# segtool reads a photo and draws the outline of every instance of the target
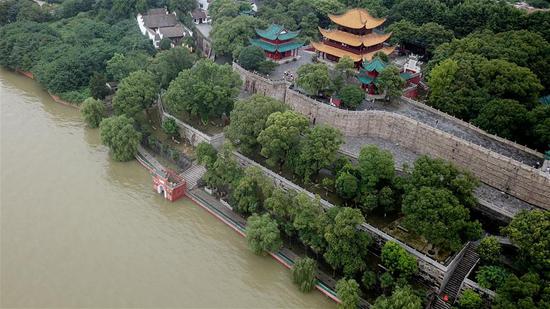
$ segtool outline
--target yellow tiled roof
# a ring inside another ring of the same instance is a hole
[[[375,28],[381,25],[385,22],[386,18],[376,18],[371,15],[367,10],[360,8],[355,8],[348,11],[340,15],[336,15],[330,14],[328,15],[332,22],[345,27],[356,29],[363,29],[361,28],[371,29]]]
[[[379,50],[373,52],[362,54],[356,54],[348,51],[342,50],[332,46],[327,45],[321,42],[311,42],[312,46],[318,51],[323,52],[341,58],[347,56],[351,58],[354,62],[365,60],[370,61],[376,52],[382,52],[388,55],[392,53],[395,49],[395,46],[388,47],[384,47]]]
[[[362,44],[367,47],[379,44],[385,42],[391,35],[391,33],[385,34],[380,34],[372,33],[362,36],[353,34],[339,30],[332,30],[324,29],[319,27],[319,31],[323,36],[332,40],[347,44],[353,46],[359,46]]]

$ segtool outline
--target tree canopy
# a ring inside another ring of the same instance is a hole
[[[226,137],[234,143],[245,154],[250,155],[259,145],[257,139],[260,133],[265,129],[267,120],[270,115],[275,112],[282,112],[288,109],[284,103],[270,97],[259,95],[255,95],[245,100],[237,101],[230,115],[231,123],[226,129]]]
[[[327,65],[322,63],[318,63],[316,64],[307,64],[303,65],[298,69],[297,74],[296,84],[303,89],[310,95],[317,96],[321,91],[329,89],[331,86],[331,81]]]
[[[316,280],[315,274],[316,272],[316,263],[313,259],[306,257],[297,260],[292,268],[292,274],[293,282],[299,286],[300,291],[305,292],[309,292],[314,289]]]
[[[157,53],[150,63],[147,68],[155,77],[161,88],[167,89],[170,83],[170,82],[176,78],[181,71],[192,67],[195,61],[195,55],[190,53],[188,49],[184,47],[176,47],[174,48]]]
[[[216,54],[230,57],[233,59],[237,59],[242,49],[248,45],[249,39],[255,35],[254,29],[262,26],[262,22],[254,17],[246,15],[240,15],[233,18],[227,19],[223,19],[214,23],[211,33],[211,37],[213,42],[212,46]]]
[[[353,279],[342,279],[337,282],[336,287],[336,292],[338,297],[342,302],[338,304],[338,308],[343,309],[354,309],[358,307],[360,299],[360,293],[359,284]]]
[[[210,117],[221,117],[224,113],[229,114],[238,95],[242,82],[237,73],[233,72],[232,68],[227,65],[220,65],[215,63],[210,60],[200,60],[192,68],[181,71],[178,76],[170,85],[164,96],[164,101],[171,111],[176,112],[186,112],[194,116],[198,116],[205,123]]]
[[[106,114],[105,110],[105,106],[103,102],[92,98],[88,98],[82,103],[81,113],[88,126],[92,128],[97,128],[100,124]]]
[[[282,241],[280,237],[280,233],[276,222],[270,218],[269,214],[260,215],[254,214],[247,219],[246,237],[249,246],[253,252],[260,255],[264,255],[270,252],[274,252],[280,249],[282,245]]]
[[[134,120],[124,115],[117,116],[103,119],[100,124],[100,134],[102,143],[110,148],[113,159],[117,161],[128,161],[133,159],[135,155],[137,147],[141,139],[141,133],[135,130],[134,125]]]
[[[393,292],[390,297],[381,296],[377,298],[372,308],[375,309],[422,309],[422,302],[420,298],[412,291],[410,287],[397,287]]]
[[[418,271],[417,263],[415,257],[410,254],[401,246],[395,242],[391,241],[387,241],[384,245],[382,249],[381,259],[383,264],[388,270],[394,278],[400,277],[406,279],[410,278],[414,274]]]
[[[151,106],[158,96],[159,88],[154,76],[150,73],[142,70],[133,72],[121,81],[117,91],[113,99],[113,107],[117,115],[125,114],[131,117]]]

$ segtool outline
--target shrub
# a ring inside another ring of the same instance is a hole
[[[491,264],[499,261],[500,256],[501,252],[501,245],[496,237],[492,236],[488,236],[481,240],[479,245],[476,250],[480,257],[483,262]]]
[[[503,268],[498,266],[481,266],[476,276],[476,280],[480,286],[490,289],[496,289],[503,285],[506,280],[510,274]]]
[[[315,275],[316,263],[313,259],[305,257],[307,258],[302,258],[297,260],[292,269],[292,274],[293,282],[299,285],[300,291],[305,292],[310,292],[314,288],[316,280]]]
[[[461,296],[458,301],[460,309],[478,309],[482,307],[482,300],[479,294],[470,289],[466,289]]]

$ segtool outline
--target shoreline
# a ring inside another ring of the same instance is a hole
[[[45,92],[46,91],[53,101],[54,101],[59,104],[74,108],[80,110],[79,106],[76,106],[78,105],[63,100],[58,96],[52,93],[48,90],[46,88]],[[24,76],[25,77],[33,80],[36,81],[32,72],[28,71],[24,71],[17,69],[13,72],[19,73],[19,74]]]

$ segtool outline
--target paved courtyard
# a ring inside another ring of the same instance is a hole
[[[313,52],[306,51],[302,47],[298,52],[298,57],[296,61],[292,61],[282,64],[278,65],[268,77],[273,80],[284,79],[284,72],[286,71],[293,74],[296,78],[296,73],[299,67],[305,64],[312,63],[312,59],[315,53]]]

